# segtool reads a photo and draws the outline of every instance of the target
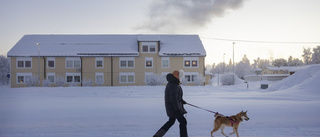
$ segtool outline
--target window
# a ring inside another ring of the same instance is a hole
[[[95,65],[96,63],[95,68],[103,68],[104,67],[103,64],[104,66],[103,62],[103,58],[101,57],[96,57],[95,60]]]
[[[104,82],[104,74],[102,73],[95,73],[95,83],[98,85],[102,85]]]
[[[164,57],[160,58],[162,59],[162,68],[170,68],[170,62],[169,57]]]
[[[50,57],[50,59],[48,56],[47,61],[47,67],[50,68],[55,68],[55,58],[54,57]]]
[[[81,74],[79,73],[66,73],[67,84],[68,83],[73,83],[71,82],[80,83],[81,81]]]
[[[145,52],[149,52],[149,48],[148,45],[143,45],[142,48],[143,50],[141,51]]]
[[[55,73],[47,73],[47,79],[50,83],[54,83],[55,81]]]
[[[184,60],[184,67],[186,67],[197,68],[198,66],[198,57],[185,57]]]
[[[20,57],[22,58],[18,57],[17,60],[17,68],[32,68],[32,58],[26,57]]]
[[[33,73],[17,73],[17,78],[15,79],[17,79],[16,83],[19,84],[25,84],[26,80],[29,78],[31,78],[32,74]]]
[[[186,82],[189,83],[194,83],[196,80],[198,76],[198,73],[196,72],[186,72],[185,77]]]
[[[153,68],[153,57],[146,57],[145,60],[145,68]]]
[[[67,57],[66,60],[66,68],[80,68],[81,67],[81,63],[80,58],[76,57]]]
[[[135,66],[134,65],[134,61],[135,61],[134,57],[120,57],[120,68],[134,68]]]
[[[141,42],[142,48],[142,52],[145,53],[156,53],[156,47],[157,43],[155,42]]]
[[[120,83],[135,83],[135,73],[133,72],[128,72],[124,73],[120,73]]]

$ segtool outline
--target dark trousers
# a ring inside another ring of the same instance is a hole
[[[180,130],[180,137],[188,137],[187,130],[187,122],[184,116],[183,115],[178,117],[177,118],[175,118],[169,117],[169,119],[158,131],[158,132],[162,130],[163,132],[163,129],[166,133],[168,131],[175,122],[176,119],[177,119],[180,124],[179,126]]]

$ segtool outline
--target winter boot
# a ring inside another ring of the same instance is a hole
[[[152,137],[163,137],[167,131],[163,130],[165,129],[161,129]]]

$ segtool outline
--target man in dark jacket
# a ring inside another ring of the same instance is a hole
[[[166,76],[168,83],[166,86],[165,93],[165,104],[167,115],[169,118],[168,122],[165,123],[157,132],[153,137],[162,137],[169,129],[175,122],[176,118],[179,121],[180,125],[179,124],[180,132],[180,137],[187,137],[187,122],[184,116],[185,113],[187,113],[182,104],[186,104],[186,102],[182,99],[183,93],[182,89],[179,84],[180,84],[180,80],[178,79],[182,78],[184,73],[183,70],[177,71],[175,70],[172,74],[170,73]]]

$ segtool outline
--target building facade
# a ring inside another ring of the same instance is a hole
[[[184,69],[185,73],[185,78],[183,81],[188,85],[195,85],[196,79],[204,76],[206,52],[198,35],[25,35],[7,54],[11,61],[11,87],[25,87],[29,83],[35,82],[38,87],[46,83],[52,86],[70,86],[68,85],[83,86],[89,85],[96,86],[121,86],[146,85],[146,80],[151,76],[157,76],[163,78],[174,70]]]

